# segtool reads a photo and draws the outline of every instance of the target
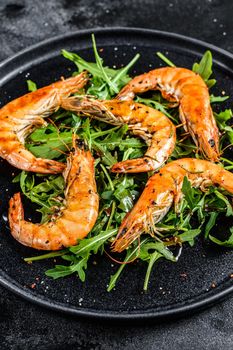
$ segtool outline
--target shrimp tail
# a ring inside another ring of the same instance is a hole
[[[58,250],[63,248],[64,236],[63,232],[58,232],[54,235],[53,240],[50,241],[52,235],[50,230],[45,230],[43,226],[44,225],[36,227],[36,225],[28,221],[24,221],[24,212],[20,193],[16,193],[9,201],[9,206],[8,217],[11,233],[12,236],[20,243],[26,246],[38,249],[49,250]]]
[[[144,172],[153,171],[161,166],[162,164],[151,158],[144,156],[146,157],[133,159],[119,162],[115,164],[111,167],[111,172],[118,173],[137,173]]]
[[[60,173],[64,170],[65,166],[66,165],[62,163],[57,161],[46,159],[41,158],[37,158],[34,156],[21,145],[20,147],[22,151],[18,152],[13,152],[8,154],[3,157],[4,158],[12,165],[17,168],[19,168],[26,171],[30,171],[47,174],[55,174]]]
[[[9,212],[8,214],[10,227],[12,236],[18,241],[20,241],[21,225],[21,223],[24,219],[24,211],[21,199],[21,197],[20,193],[15,193],[13,197],[10,199],[9,204]]]

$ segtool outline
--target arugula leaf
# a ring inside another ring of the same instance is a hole
[[[191,209],[193,210],[197,205],[200,199],[200,196],[198,192],[192,187],[190,182],[186,176],[185,175],[182,186],[182,191],[184,195],[184,197],[188,204],[190,208]]]
[[[141,103],[142,103],[148,106],[156,109],[160,111],[164,114],[174,122],[176,123],[177,122],[176,118],[175,118],[167,111],[167,107],[162,104],[159,102],[155,100],[146,98],[142,98],[138,96],[137,95],[136,102]]]
[[[194,63],[192,69],[193,71],[201,76],[206,83],[209,88],[215,85],[216,81],[213,79],[209,80],[209,79],[212,74],[212,55],[211,51],[207,50],[204,54],[200,62],[198,63]]]
[[[154,243],[152,242],[148,242],[143,245],[140,250],[140,254],[139,257],[143,260],[148,262],[148,266],[147,271],[145,277],[143,289],[146,291],[148,287],[149,280],[152,270],[154,264],[158,259],[163,258],[164,258],[173,262],[176,262],[176,258],[172,253],[164,244],[165,243],[159,242]]]
[[[140,243],[140,248],[137,246],[133,248],[127,250],[125,259],[117,271],[114,275],[111,275],[109,284],[107,290],[109,292],[115,287],[116,283],[120,276],[123,270],[126,266],[129,261],[133,260],[137,257],[140,252],[140,251],[143,246],[148,240],[148,238],[144,238]]]
[[[117,94],[119,91],[117,87],[114,82],[112,82],[110,78],[107,74],[103,66],[103,61],[100,57],[97,50],[94,34],[92,34],[92,40],[94,53],[96,61],[97,66],[102,74],[102,76],[103,80],[107,83],[110,88],[112,88],[113,92]]]
[[[87,255],[83,257],[76,262],[69,266],[59,265],[54,265],[56,266],[52,269],[47,270],[45,273],[48,276],[54,278],[52,279],[56,279],[70,275],[77,272],[78,275],[81,281],[84,282],[85,280],[85,270],[87,267],[87,263],[89,256],[90,255]]]
[[[53,212],[54,206],[56,207],[62,204],[61,200],[57,198],[62,198],[64,191],[64,187],[65,185],[63,177],[60,175],[49,175],[48,177],[44,176],[44,181],[36,185],[36,180],[38,179],[38,175],[33,175],[27,172],[23,171],[14,179],[14,182],[20,182],[20,186],[25,196],[33,202],[37,204],[41,207],[38,211],[41,212],[42,216],[41,223],[45,222],[49,219]]]
[[[110,153],[105,145],[102,146],[101,143],[96,142],[98,141],[93,141],[93,148],[101,157],[103,164],[110,166],[114,165],[117,161],[117,159]]]
[[[204,236],[206,240],[207,239],[209,235],[209,233],[214,226],[216,222],[216,220],[219,214],[218,212],[212,212],[211,211],[210,216],[205,228],[205,232]]]
[[[226,134],[228,139],[231,144],[233,143],[233,128],[230,126],[229,126],[227,122],[228,122],[231,120],[232,116],[232,111],[231,109],[227,109],[219,113],[214,113],[214,115],[216,119],[218,127],[222,132]]]
[[[231,204],[226,196],[225,196],[217,190],[215,188],[214,192],[219,199],[223,201],[226,205],[226,216],[232,216],[233,214],[233,209]]]
[[[153,267],[156,261],[158,261],[163,255],[156,251],[154,253],[150,254],[150,257],[147,270],[146,273],[144,281],[143,290],[146,291],[147,291],[150,277],[152,270]]]
[[[128,74],[129,69],[136,63],[140,56],[139,54],[136,54],[134,58],[124,67],[119,69],[114,69],[107,67],[103,65],[103,59],[99,55],[97,49],[94,35],[92,35],[93,49],[95,57],[96,63],[88,62],[83,59],[78,55],[74,53],[69,52],[65,50],[62,50],[62,55],[76,64],[79,72],[86,70],[93,76],[91,80],[92,84],[87,90],[87,94],[91,95],[95,95],[98,99],[111,99],[114,94],[118,93],[123,86],[129,82],[130,78]]]
[[[28,91],[32,92],[37,90],[37,87],[36,83],[31,80],[27,80],[27,85]]]
[[[218,245],[230,248],[233,248],[233,227],[231,227],[230,230],[231,234],[229,238],[227,240],[223,241],[221,241],[217,238],[211,235],[208,236],[210,240]]]
[[[210,103],[217,103],[227,101],[225,100],[229,99],[229,96],[218,96],[210,95]]]
[[[37,157],[49,159],[59,158],[63,152],[67,152],[72,143],[72,130],[67,131],[59,132],[56,127],[50,124],[46,127],[39,128],[34,131],[27,139],[26,143],[26,147]]]
[[[199,228],[197,229],[192,229],[185,231],[185,232],[178,235],[177,236],[181,241],[182,242],[187,242],[192,246],[194,243],[194,237],[195,239],[197,235],[198,236],[201,232],[201,229]]]
[[[99,234],[95,236],[90,238],[86,238],[80,241],[79,241],[77,246],[70,247],[69,250],[73,253],[80,256],[83,256],[83,254],[89,254],[92,252],[96,254],[99,249],[112,237],[117,233],[117,229],[110,229],[112,230],[103,231],[99,233]]]
[[[150,255],[149,251],[154,250],[158,252],[165,258],[168,260],[175,262],[176,262],[176,258],[173,254],[166,246],[163,242],[149,242],[145,244],[144,245],[140,251],[140,257],[141,259],[146,261],[150,260]]]

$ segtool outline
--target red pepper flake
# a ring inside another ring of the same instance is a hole
[[[33,289],[37,286],[36,285],[35,283],[32,283],[30,287]]]

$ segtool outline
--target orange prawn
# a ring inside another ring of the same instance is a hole
[[[74,145],[74,149],[67,159],[67,166],[63,173],[66,184],[65,197],[63,207],[57,212],[52,217],[48,223],[36,224],[25,220],[23,208],[20,193],[16,193],[10,200],[8,217],[12,236],[18,241],[24,245],[37,249],[48,250],[57,250],[77,244],[77,240],[85,237],[90,232],[94,225],[98,216],[99,200],[96,187],[94,167],[94,160],[90,152],[78,147],[78,140]]]
[[[171,162],[166,165],[157,173],[151,177],[149,179],[143,192],[131,211],[126,215],[119,229],[118,234],[112,246],[114,251],[120,252],[125,249],[144,232],[149,233],[153,236],[157,230],[155,225],[163,219],[172,206],[173,202],[178,203],[182,195],[181,189],[185,175],[194,187],[200,187],[201,190],[205,190],[207,186],[214,185],[218,185],[233,195],[233,174],[220,166],[205,160],[200,160],[193,158],[185,158]]]
[[[135,77],[122,89],[116,98],[120,100],[132,100],[136,94],[140,94],[149,90],[160,90],[164,98],[171,102],[179,105],[179,115],[186,131],[189,132],[195,143],[206,159],[215,162],[219,162],[219,132],[210,104],[210,100],[208,88],[201,76],[188,69],[172,67],[165,67],[163,68],[155,69],[144,74]]]
[[[112,100],[100,101],[81,96],[73,96],[62,100],[62,107],[65,109],[81,113],[85,115],[91,116],[96,119],[115,125],[127,124],[130,131],[147,142],[148,148],[143,158],[131,159],[114,164],[110,171],[120,173],[135,173],[156,170],[164,164],[171,154],[175,146],[176,138],[176,129],[172,122],[161,112],[142,104],[131,101],[122,101]]]
[[[76,92],[86,84],[87,80],[87,74],[84,72],[79,75],[68,79],[59,81],[13,100],[0,109],[0,157],[4,158],[12,165],[23,170],[41,173],[58,173],[64,171],[65,164],[52,160],[37,158],[29,151],[24,146],[24,141],[27,135],[35,128],[46,124],[43,118],[47,117],[57,110],[61,104],[61,99],[68,96],[72,93]]]

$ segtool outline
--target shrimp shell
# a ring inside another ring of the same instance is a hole
[[[41,173],[58,173],[64,170],[65,165],[59,162],[52,160],[37,158],[29,151],[24,146],[24,140],[28,134],[34,130],[35,128],[46,124],[43,118],[47,117],[59,109],[61,103],[61,99],[68,96],[72,93],[76,92],[86,84],[87,80],[87,74],[84,72],[79,75],[65,80],[62,80],[15,99],[0,109],[0,157],[4,158],[12,165],[23,170]]]
[[[219,162],[219,133],[213,113],[210,104],[210,100],[208,88],[202,78],[197,74],[188,69],[172,67],[165,67],[150,71],[144,74],[135,77],[122,89],[116,98],[120,100],[132,100],[136,94],[140,94],[149,90],[160,90],[164,98],[174,103],[175,102],[179,104],[179,110],[180,118],[184,126],[185,130],[189,132],[195,143],[206,159],[215,162]]]
[[[62,106],[63,108],[81,113],[95,118],[110,124],[117,125],[127,124],[130,131],[134,134],[142,138],[148,145],[148,149],[143,158],[131,159],[114,164],[110,171],[120,173],[134,173],[145,172],[157,169],[163,165],[171,154],[175,146],[176,138],[176,129],[172,122],[163,114],[161,112],[142,104],[129,101],[120,101],[114,100],[100,101],[78,96],[74,96],[64,99],[63,98]]]
[[[185,175],[194,187],[200,187],[201,190],[205,190],[207,186],[214,185],[218,185],[233,195],[233,174],[219,166],[208,161],[191,158],[184,158],[169,163],[163,167],[160,171],[151,177],[149,179],[143,192],[131,211],[126,215],[119,229],[118,234],[112,246],[113,251],[121,252],[125,249],[144,232],[155,236],[157,230],[155,224],[162,220],[172,206],[173,202],[177,205],[183,195],[181,189]]]
[[[67,166],[63,173],[66,184],[64,207],[60,212],[53,216],[48,223],[40,224],[32,223],[24,219],[24,213],[20,193],[16,193],[10,200],[8,217],[12,236],[18,241],[24,245],[41,250],[57,250],[77,244],[78,240],[84,238],[90,232],[94,225],[98,216],[99,198],[96,188],[94,165],[94,160],[90,152],[75,146],[74,150],[67,159]]]

